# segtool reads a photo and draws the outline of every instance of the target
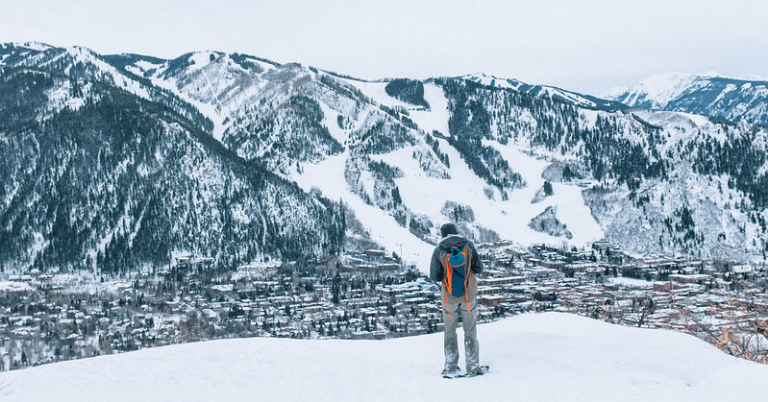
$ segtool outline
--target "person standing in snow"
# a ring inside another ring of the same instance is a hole
[[[460,370],[458,366],[459,356],[457,333],[458,323],[462,322],[464,337],[465,358],[467,375],[483,374],[482,368],[479,363],[479,344],[477,339],[476,324],[478,315],[477,302],[477,283],[476,274],[483,272],[483,266],[474,244],[465,237],[459,234],[456,226],[452,223],[445,223],[440,229],[442,240],[433,252],[430,269],[430,275],[431,279],[442,284],[443,317],[445,326],[444,335],[444,343],[445,363],[442,375],[448,377],[459,375]]]

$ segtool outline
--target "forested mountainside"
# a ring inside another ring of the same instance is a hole
[[[473,132],[487,141],[512,142],[557,160],[547,172],[554,181],[594,180],[593,185],[584,191],[584,199],[608,237],[634,250],[643,252],[680,251],[691,254],[718,255],[740,254],[738,248],[765,250],[765,210],[768,205],[766,166],[766,131],[759,126],[714,123],[708,118],[674,113],[642,111],[625,111],[610,113],[582,109],[547,98],[530,96],[498,88],[448,80],[442,83],[449,97],[453,94],[452,133],[463,133],[455,118],[464,114],[472,115]]]
[[[505,79],[506,84],[470,77],[363,81],[295,63],[282,64],[249,55],[208,52],[188,53],[170,61],[136,54],[102,56],[81,48],[62,49],[39,44],[7,45],[0,47],[0,134],[3,178],[0,196],[0,258],[6,266],[115,271],[166,264],[174,253],[189,253],[212,258],[221,269],[263,258],[300,258],[332,253],[374,242],[415,262],[428,257],[438,225],[452,219],[476,242],[510,239],[523,245],[541,243],[586,246],[604,236],[632,253],[679,253],[718,258],[765,259],[768,179],[766,175],[766,129],[744,121],[736,125],[690,114],[621,108],[617,103]]]
[[[200,129],[200,125],[161,102],[153,102],[101,81],[82,79],[34,68],[4,66],[0,68],[0,136],[2,143],[0,162],[0,256],[5,266],[30,265],[42,269],[95,269],[107,273],[169,264],[172,253],[188,252],[211,257],[222,267],[267,256],[291,258],[340,249],[345,229],[344,214],[340,205],[302,191],[296,185],[273,174],[259,164],[243,160]]]

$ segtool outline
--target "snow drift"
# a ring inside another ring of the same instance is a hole
[[[0,393],[3,401],[212,401],[216,400],[277,401],[436,401],[440,400],[611,401],[713,401],[758,400],[768,393],[768,367],[731,357],[690,336],[672,332],[621,327],[585,318],[557,313],[523,315],[480,326],[481,361],[491,366],[490,374],[470,379],[446,380],[439,376],[442,364],[442,334],[383,341],[302,341],[282,339],[239,339],[172,346],[44,366],[0,374]]]

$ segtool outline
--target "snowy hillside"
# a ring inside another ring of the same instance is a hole
[[[495,400],[599,402],[664,401],[686,402],[760,400],[768,393],[768,367],[727,356],[711,346],[689,336],[671,332],[620,327],[585,318],[557,313],[523,315],[479,327],[482,361],[492,367],[486,376],[469,379],[447,380],[439,376],[442,365],[442,334],[381,341],[303,341],[261,338],[218,341],[172,346],[43,366],[0,374],[0,395],[4,402],[26,401],[241,401],[384,401]]]
[[[487,143],[510,162],[513,171],[520,173],[528,186],[511,194],[510,198],[475,174],[457,150],[441,140],[438,148],[452,163],[444,167],[425,139],[425,133],[437,132],[450,136],[448,101],[442,88],[432,83],[424,85],[425,97],[431,108],[416,107],[388,95],[385,89],[387,82],[370,82],[336,77],[298,64],[271,65],[252,57],[205,52],[190,54],[143,71],[154,83],[197,105],[216,125],[214,135],[246,159],[258,159],[295,181],[306,191],[317,189],[326,197],[344,202],[363,225],[372,240],[414,263],[426,261],[431,254],[430,234],[415,239],[402,219],[428,227],[452,219],[452,210],[446,210],[447,203],[473,211],[475,218],[464,223],[463,229],[478,241],[490,241],[502,238],[526,239],[527,244],[561,242],[557,237],[530,228],[528,223],[548,207],[558,205],[563,223],[577,229],[574,243],[582,246],[605,235],[586,209],[578,186],[557,183],[554,196],[539,204],[530,204],[543,182],[542,174],[547,164],[523,153],[517,146]],[[395,169],[398,173],[394,180],[383,179],[371,166],[377,163]],[[391,110],[407,110],[407,116],[416,126],[401,123]],[[378,143],[377,136],[401,137],[390,145]],[[403,204],[397,206],[388,194],[398,189]],[[462,190],[455,194],[451,183],[458,183]]]

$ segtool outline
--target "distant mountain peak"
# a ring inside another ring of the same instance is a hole
[[[672,72],[651,76],[630,87],[624,86],[617,86],[601,94],[602,97],[626,104],[631,107],[674,111],[698,114],[734,122],[745,120],[765,125],[768,124],[768,115],[764,112],[768,107],[768,81],[724,77],[713,70],[699,74],[692,74]]]
[[[656,108],[660,105],[670,101],[678,96],[690,86],[699,76],[697,75],[673,72],[669,72],[648,77],[632,87],[623,86],[611,89],[602,94],[603,97],[623,102],[629,104],[637,103],[640,98],[647,99],[652,103],[651,108]],[[628,92],[635,95],[632,97],[620,97]]]

